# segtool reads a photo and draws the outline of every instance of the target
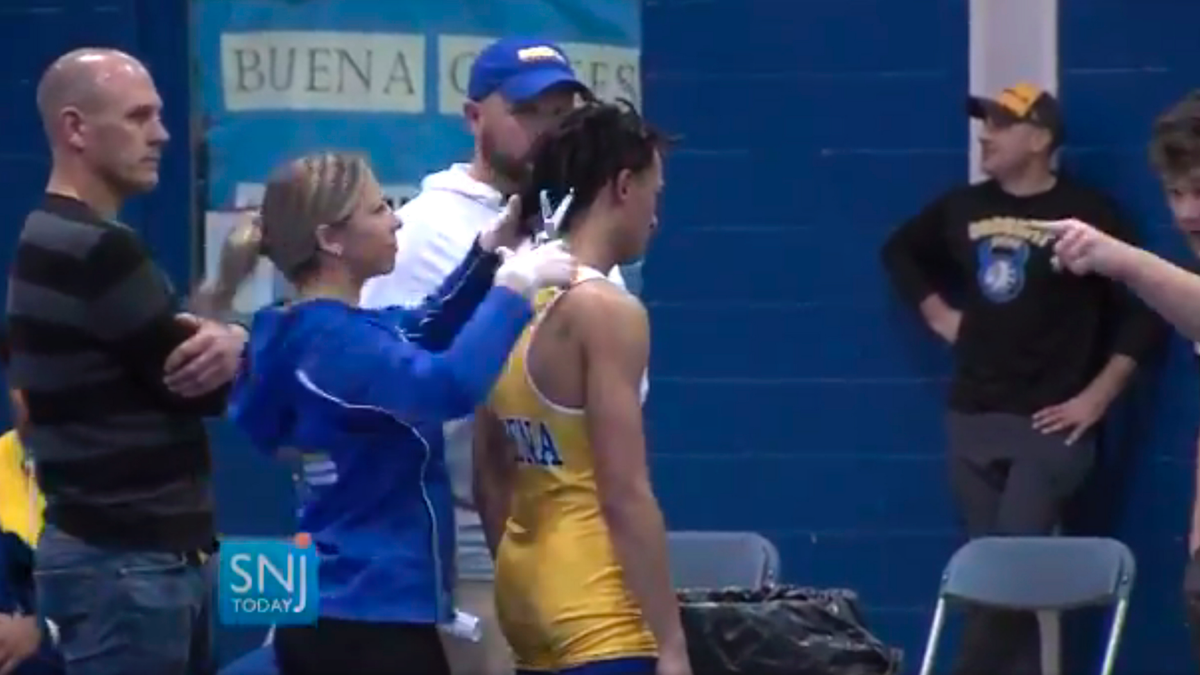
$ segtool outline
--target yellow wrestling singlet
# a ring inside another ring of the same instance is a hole
[[[516,446],[517,464],[509,517],[496,559],[496,599],[499,622],[521,669],[552,670],[613,658],[655,656],[656,644],[626,586],[602,515],[583,410],[554,405],[536,390],[526,368],[526,355],[541,318],[563,292],[554,288],[540,293],[535,302],[536,317],[516,344],[488,403]],[[606,278],[600,272],[583,267],[573,285]]]

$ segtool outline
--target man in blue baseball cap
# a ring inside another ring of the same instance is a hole
[[[565,52],[554,43],[538,39],[502,38],[482,49],[471,66],[463,111],[474,140],[474,155],[469,163],[456,163],[423,179],[420,193],[397,211],[403,226],[397,232],[397,265],[391,274],[373,279],[364,287],[362,304],[366,308],[416,303],[435,290],[469,250],[481,229],[491,223],[502,209],[506,196],[516,192],[528,168],[527,154],[535,139],[576,106],[580,97],[591,97],[588,87],[578,79]],[[496,622],[493,598],[493,566],[473,496],[471,418],[446,424],[446,458],[456,502],[457,546],[456,602],[460,610],[479,618],[483,637],[477,642],[448,637],[445,650],[454,675],[495,675],[512,672],[511,656]],[[618,268],[614,268],[609,279],[624,285]]]
[[[503,38],[489,45],[479,53],[470,70],[464,113],[476,141],[476,159],[472,167],[491,174],[485,181],[507,194],[517,188],[525,169],[526,155],[533,140],[575,105],[577,95],[589,95],[589,89],[578,80],[569,60],[561,48],[550,42],[519,38]]]
[[[467,96],[471,101],[481,101],[497,91],[508,101],[519,102],[533,99],[552,88],[561,88],[567,91],[584,92],[588,90],[577,78],[565,53],[555,44],[544,41],[519,38],[503,38],[491,44],[479,53],[471,68]]]

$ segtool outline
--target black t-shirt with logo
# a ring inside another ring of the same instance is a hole
[[[1090,382],[1115,352],[1142,361],[1166,332],[1163,322],[1116,283],[1095,275],[1082,277],[1052,268],[1052,236],[1030,224],[1075,217],[1129,242],[1134,235],[1109,199],[1062,176],[1051,190],[1023,198],[1004,192],[993,180],[957,189],[936,200],[891,236],[883,250],[884,264],[899,292],[914,305],[938,292],[962,310],[962,319],[954,349],[956,364],[949,405],[959,412],[1006,412],[1024,415],[1075,396]]]

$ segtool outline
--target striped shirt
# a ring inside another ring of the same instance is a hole
[[[165,274],[154,264],[132,229],[103,218],[79,200],[48,194],[43,205],[29,215],[19,238],[8,284],[7,323],[11,352],[8,381],[24,400],[29,422],[22,435],[34,459],[38,481],[47,501],[46,522],[95,545],[167,551],[209,550],[214,539],[210,457],[203,417],[222,413],[227,387],[200,398],[182,399],[165,388],[162,367],[171,351],[189,337],[193,330],[175,319],[178,303]]]

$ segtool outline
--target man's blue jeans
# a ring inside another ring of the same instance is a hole
[[[35,578],[39,613],[58,627],[61,649],[69,675],[210,675],[216,671],[212,656],[212,559],[204,563],[179,554],[94,547],[49,525],[40,537],[35,555]]]

